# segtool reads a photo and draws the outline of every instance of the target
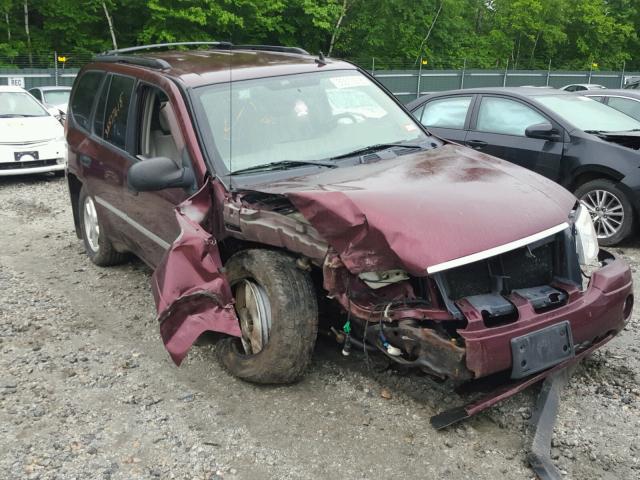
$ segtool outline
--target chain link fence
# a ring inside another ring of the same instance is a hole
[[[529,70],[503,69],[487,69],[467,68],[466,60],[460,68],[450,69],[433,69],[423,63],[422,59],[412,62],[386,62],[376,67],[376,58],[352,61],[370,72],[395,95],[405,103],[430,92],[464,88],[514,86],[547,86],[557,88],[573,83],[600,84],[608,88],[622,88],[630,78],[640,77],[640,72],[608,71]],[[0,58],[0,85],[16,85],[27,89],[39,86],[71,86],[81,66],[90,61],[92,57],[90,53],[70,54],[62,52],[52,52],[27,58],[23,55],[10,59]]]

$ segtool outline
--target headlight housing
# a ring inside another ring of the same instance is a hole
[[[580,204],[575,214],[576,246],[579,262],[582,265],[588,265],[595,264],[598,256],[599,248],[596,232],[590,215],[587,209],[584,205]]]

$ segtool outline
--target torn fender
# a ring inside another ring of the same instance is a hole
[[[161,335],[166,348],[175,363],[179,366],[190,348],[200,335],[206,331],[213,331],[235,336],[241,336],[239,324],[233,305],[233,298],[230,286],[221,270],[222,266],[216,239],[202,227],[201,223],[206,219],[211,208],[211,186],[208,181],[198,192],[174,209],[181,233],[165,254],[152,277],[152,288],[157,309]]]

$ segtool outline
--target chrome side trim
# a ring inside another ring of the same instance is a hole
[[[569,224],[566,222],[527,237],[496,247],[469,255],[427,267],[427,273],[432,274],[482,260],[525,246],[569,228]]]
[[[133,227],[148,238],[153,241],[165,250],[167,250],[171,245],[132,219],[126,214],[99,196],[95,196],[94,198],[96,202],[107,209],[112,213]]]

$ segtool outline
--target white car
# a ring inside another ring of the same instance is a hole
[[[35,87],[30,89],[29,92],[32,95],[46,107],[48,108],[53,107],[57,108],[63,115],[66,115],[69,100],[71,91],[71,87],[65,86],[42,86],[40,87]]]
[[[52,113],[43,107],[35,98],[20,87],[0,86],[0,176],[30,174],[34,173],[53,172],[57,175],[64,175],[67,157],[67,149],[63,126]]]
[[[596,84],[569,84],[559,89],[571,92],[577,91],[594,90],[605,89],[606,87],[602,85]]]

